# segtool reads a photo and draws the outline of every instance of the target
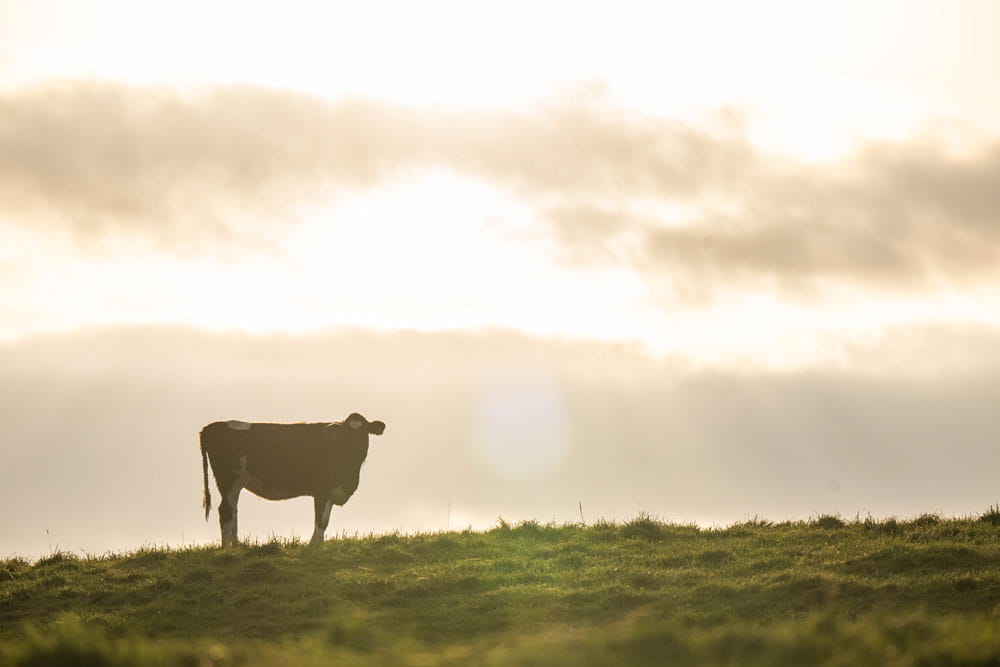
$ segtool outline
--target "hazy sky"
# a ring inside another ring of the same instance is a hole
[[[597,517],[626,518],[640,511],[680,521],[724,522],[759,513],[782,519],[814,513],[976,513],[998,500],[1000,424],[992,411],[1000,378],[1000,30],[1000,4],[989,1],[606,3],[317,3],[0,0],[0,356],[3,387],[0,499],[22,511],[0,518],[0,551],[44,552],[56,526],[67,549],[125,548],[144,541],[212,540],[183,497],[200,482],[192,448],[197,430],[210,419],[339,419],[355,409],[387,423],[383,459],[373,458],[343,519],[353,530],[436,529],[461,523],[486,526],[498,517],[573,520],[580,501]],[[240,520],[259,535],[309,532],[308,507],[296,504],[291,517]],[[122,500],[145,474],[165,483],[160,497]],[[169,529],[140,523],[146,505],[169,508]],[[46,491],[47,467],[63,468],[63,481]],[[286,512],[264,502],[254,512]]]

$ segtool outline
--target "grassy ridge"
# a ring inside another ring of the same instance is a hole
[[[403,536],[394,534],[328,541],[320,550],[280,541],[234,548],[145,549],[129,554],[83,559],[59,553],[32,563],[17,559],[0,560],[0,664],[47,664],[71,659],[81,664],[323,664],[334,659],[351,664],[546,664],[670,663],[693,664],[1000,664],[1000,514],[992,511],[977,520],[925,516],[909,521],[841,521],[833,517],[776,525],[758,520],[714,530],[660,523],[644,516],[624,524],[545,526],[530,521],[514,526],[502,522],[492,531]]]

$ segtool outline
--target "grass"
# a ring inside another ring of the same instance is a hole
[[[232,548],[145,549],[90,558],[58,552],[32,563],[15,558],[0,561],[0,665],[173,665],[446,664],[786,664],[877,665],[1000,664],[1000,522],[993,508],[978,519],[946,519],[930,514],[909,520],[852,520],[823,516],[804,522],[772,523],[757,517],[719,530],[664,523],[645,515],[622,524],[602,522],[589,526],[499,522],[493,530],[412,535],[388,534],[328,541],[319,549],[281,540]]]

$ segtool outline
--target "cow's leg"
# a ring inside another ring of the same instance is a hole
[[[231,528],[231,542],[238,545],[238,505],[239,495],[242,489],[242,487],[235,492],[235,497],[233,501],[233,510]]]
[[[314,532],[309,544],[312,546],[322,544],[324,539],[325,531],[328,525],[333,504],[332,499],[327,496],[314,496],[314,503],[315,517]]]
[[[240,493],[242,489],[242,485],[238,481],[233,483],[229,490],[223,494],[222,500],[219,506],[219,514],[221,533],[222,546],[227,547],[237,542],[237,519],[238,501]]]

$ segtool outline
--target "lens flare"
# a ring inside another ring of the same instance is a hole
[[[569,454],[569,430],[567,412],[562,392],[555,379],[537,372],[516,373],[490,382],[481,393],[476,404],[474,440],[478,456],[498,475],[511,481],[536,481],[544,478],[556,470]]]

